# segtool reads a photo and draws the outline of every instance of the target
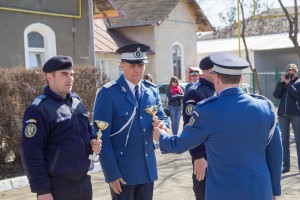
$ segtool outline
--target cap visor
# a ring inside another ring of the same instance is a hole
[[[123,61],[124,61],[131,64],[145,64],[149,63],[148,60],[127,60],[123,59]]]

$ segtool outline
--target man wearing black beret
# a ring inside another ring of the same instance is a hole
[[[74,81],[74,73],[72,59],[71,57],[58,55],[48,60],[43,67],[48,84],[44,89],[44,93],[37,97],[26,109],[24,114],[21,144],[21,157],[24,170],[29,180],[31,191],[37,194],[37,200],[92,200],[92,187],[90,177],[87,173],[90,165],[89,154],[93,151],[99,154],[101,146],[101,141],[96,141],[91,128],[85,107],[77,94],[72,92],[72,88]]]
[[[203,75],[197,83],[190,87],[185,96],[183,100],[183,114],[184,126],[188,123],[191,117],[194,106],[199,102],[214,95],[215,91],[213,80],[213,76],[211,73],[214,63],[210,59],[208,55],[199,62],[199,67],[202,71]],[[205,177],[207,165],[206,157],[206,153],[204,143],[195,148],[190,150],[190,154],[192,158],[193,170],[193,188],[195,195],[195,200],[205,200],[205,187],[206,177]]]

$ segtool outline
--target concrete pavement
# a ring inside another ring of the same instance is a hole
[[[192,187],[192,165],[190,156],[188,152],[179,155],[173,154],[162,155],[159,150],[156,150],[159,179],[155,183],[154,196],[153,200],[164,200],[168,199],[175,200],[194,200],[194,197]],[[283,200],[300,200],[300,176],[297,164],[297,160],[296,149],[294,139],[291,142],[291,171],[282,176],[282,196],[278,199]],[[94,200],[110,200],[110,193],[108,185],[104,180],[103,172],[91,172],[92,179]],[[4,192],[0,192],[0,200],[31,200],[36,199],[35,194],[32,194],[28,186],[22,188],[10,190]],[[180,127],[182,127],[181,123]],[[179,132],[181,132],[180,128]]]
[[[178,200],[193,200],[192,181],[191,177],[192,173],[192,169],[190,157],[188,153],[186,153],[179,155],[172,154],[168,155],[163,155],[157,150],[156,150],[158,166],[159,180],[155,182],[154,196],[153,200],[163,200],[167,199]],[[279,200],[296,200],[300,199],[300,176],[297,165],[296,158],[295,143],[293,142],[291,146],[291,154],[292,167],[290,172],[282,176],[282,195]],[[110,194],[108,186],[105,182],[102,172],[95,172],[91,174],[92,176],[94,199],[97,200],[110,200]],[[31,193],[28,186],[23,188],[10,190],[0,193],[0,200],[31,200],[35,199],[35,195]]]

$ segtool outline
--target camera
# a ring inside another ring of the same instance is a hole
[[[285,79],[288,80],[292,78],[292,75],[288,73],[285,74]]]

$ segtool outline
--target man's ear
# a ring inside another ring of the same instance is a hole
[[[50,73],[45,73],[45,77],[48,82],[53,79],[53,75]]]

